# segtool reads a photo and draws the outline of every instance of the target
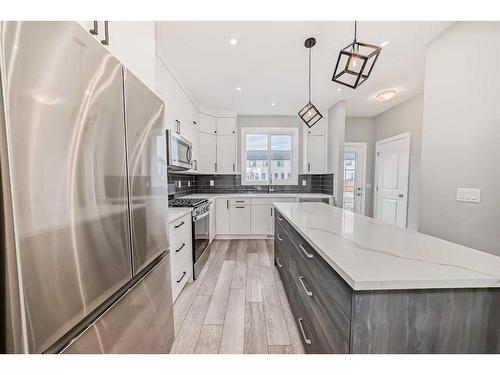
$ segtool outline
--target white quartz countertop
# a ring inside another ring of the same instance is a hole
[[[205,194],[192,194],[181,197],[184,198],[207,198],[208,200],[212,200],[216,198],[240,198],[242,197],[255,198],[259,197],[264,198],[268,198],[272,197],[279,198],[289,197],[296,198],[333,198],[333,196],[331,195],[320,193],[223,193]]]
[[[191,212],[193,208],[187,207],[169,207],[168,210],[169,219],[169,223],[173,222],[174,221]]]
[[[382,223],[373,219],[321,203],[274,203],[277,209],[305,239],[348,284],[355,290],[462,288],[500,287],[500,257],[413,231],[402,229]]]

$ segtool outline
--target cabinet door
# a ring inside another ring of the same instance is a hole
[[[215,201],[213,200],[214,201],[210,201],[210,209],[209,213],[210,217],[209,228],[209,243],[212,242],[215,236],[216,230],[216,214]]]
[[[217,135],[217,164],[216,173],[221,174],[236,174],[236,149],[235,141],[236,137],[233,135],[227,135],[223,136]]]
[[[251,234],[268,235],[273,235],[273,205],[251,205]]]
[[[230,220],[229,201],[228,199],[218,198],[216,201],[215,213],[216,217],[216,224],[215,222],[216,230],[216,234],[230,234]]]
[[[214,117],[204,114],[200,114],[200,122],[199,126],[200,132],[211,134],[216,134],[216,120]]]
[[[199,134],[199,158],[198,167],[199,173],[214,174],[217,160],[216,154],[217,140],[217,136],[214,134],[209,134],[201,132]]]
[[[325,173],[325,136],[307,136],[307,158],[306,173],[316,174],[320,174]]]
[[[246,205],[242,204],[243,205],[236,205],[230,206],[230,234],[251,234],[251,224],[250,220],[251,218],[250,205]]]
[[[235,135],[236,133],[236,122],[235,118],[217,118],[216,122],[217,134],[220,135]]]
[[[307,129],[307,134],[310,135],[325,135],[326,118],[323,118],[315,124],[312,128]]]
[[[155,58],[156,54],[155,33],[155,22],[151,21],[132,22],[128,21],[108,21],[108,32],[109,44],[106,46],[111,53],[152,90],[155,88]],[[100,34],[104,35],[104,25],[102,25],[103,31],[99,30]]]
[[[193,125],[193,130],[191,142],[192,142],[192,147],[193,169],[194,172],[199,172],[199,164],[200,156],[199,158],[200,146],[200,141],[199,136],[200,138],[199,125],[199,115],[195,107],[191,105],[191,113],[190,120]]]

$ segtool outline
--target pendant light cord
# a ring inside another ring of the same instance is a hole
[[[309,48],[309,104],[311,101],[311,49],[313,48]]]

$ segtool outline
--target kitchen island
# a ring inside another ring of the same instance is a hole
[[[373,219],[321,203],[275,203],[275,260],[307,352],[315,353],[500,353],[500,258],[493,255],[419,233],[384,224]]]

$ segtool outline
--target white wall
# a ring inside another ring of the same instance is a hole
[[[340,101],[328,110],[328,120],[327,125],[328,129],[327,154],[327,173],[334,173],[334,195],[335,205],[342,208],[343,182],[344,145],[345,139],[346,107],[345,101]]]
[[[345,127],[345,142],[363,142],[367,144],[367,154],[366,177],[366,183],[371,185],[370,189],[365,188],[364,194],[365,204],[365,215],[372,217],[373,215],[373,187],[374,165],[375,144],[374,137],[374,119],[370,117],[347,117]]]
[[[421,95],[406,101],[393,108],[374,117],[374,142],[407,132],[411,133],[410,156],[409,183],[408,199],[407,228],[415,230],[419,229],[419,217],[418,213],[419,207],[420,163],[421,156],[422,132],[423,96]]]
[[[426,54],[421,179],[421,196],[419,228],[422,232],[486,251],[500,256],[500,41],[500,22],[458,22],[429,44]],[[481,189],[481,204],[456,202],[456,187],[472,187]]]

